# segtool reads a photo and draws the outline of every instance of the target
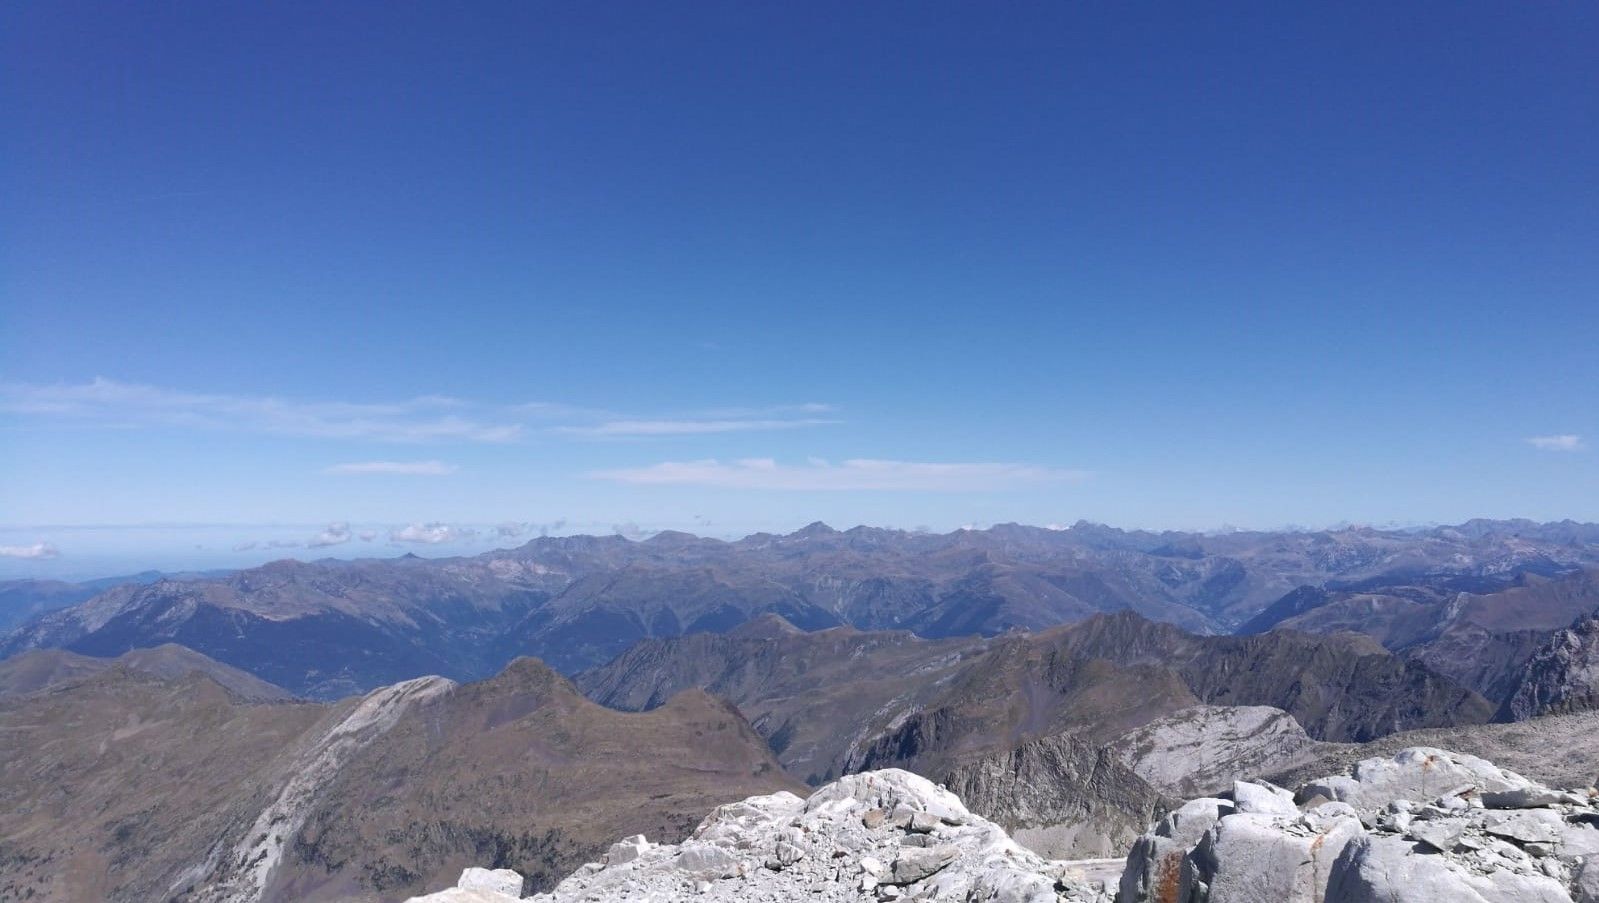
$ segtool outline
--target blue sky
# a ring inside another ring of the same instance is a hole
[[[589,532],[673,527],[724,536],[825,521],[942,529],[1003,521],[1193,528],[1452,521],[1475,516],[1599,519],[1599,9],[1589,4],[780,4],[58,4],[13,4],[0,11],[0,154],[0,574],[246,563],[278,555],[464,551],[515,540],[493,525]]]

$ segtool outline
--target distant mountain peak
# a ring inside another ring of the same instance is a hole
[[[817,520],[789,535],[793,537],[806,538],[833,535],[839,532],[824,522]]]

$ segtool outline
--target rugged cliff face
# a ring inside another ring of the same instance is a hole
[[[1008,752],[993,754],[955,768],[944,780],[950,790],[976,810],[1007,829],[1021,844],[1045,857],[1068,859],[1119,856],[1146,825],[1169,808],[1172,803],[1121,762],[1112,747],[1098,747],[1064,734],[1027,742]]]
[[[1575,712],[1599,708],[1599,617],[1590,617],[1554,635],[1527,663],[1516,680],[1517,689],[1506,701],[1499,714],[1501,720],[1522,720],[1538,715]]]

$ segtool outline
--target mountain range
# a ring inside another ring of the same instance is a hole
[[[1451,580],[1480,594],[1599,565],[1599,525],[1475,520],[1463,525],[1411,531],[1352,528],[1317,532],[1155,533],[1084,524],[1060,530],[1010,525],[938,535],[862,527],[840,532],[817,523],[789,535],[756,534],[731,543],[668,531],[637,542],[617,536],[540,537],[518,548],[462,558],[282,561],[225,575],[121,584],[73,606],[36,616],[0,638],[0,658],[36,648],[61,648],[102,657],[174,641],[307,697],[332,699],[428,673],[465,681],[490,676],[519,655],[535,656],[568,675],[607,662],[640,640],[727,631],[765,614],[775,614],[804,631],[844,626],[865,630],[906,630],[923,637],[994,636],[1011,631],[1044,629],[1105,612],[1130,611],[1204,635],[1265,628],[1304,619],[1312,603],[1293,594],[1350,592],[1341,586],[1420,584],[1448,594]],[[1492,690],[1497,673],[1467,680],[1478,690]]]

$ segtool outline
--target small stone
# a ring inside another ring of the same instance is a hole
[[[908,827],[909,831],[917,833],[931,833],[940,823],[940,819],[930,813],[920,811],[913,813]]]
[[[900,885],[910,884],[924,879],[936,873],[950,864],[958,856],[958,849],[953,846],[935,846],[926,848],[903,850],[892,866],[892,883]]]
[[[1411,825],[1409,832],[1410,837],[1440,852],[1451,852],[1458,845],[1465,830],[1465,823],[1457,819],[1437,819],[1416,822]]]
[[[475,867],[467,867],[462,873],[456,886],[463,890],[480,890],[518,898],[522,895],[525,881],[521,874],[511,869],[497,869],[493,870]]]
[[[881,808],[873,808],[864,813],[861,820],[864,827],[870,830],[874,830],[882,826],[886,819],[886,814]]]

